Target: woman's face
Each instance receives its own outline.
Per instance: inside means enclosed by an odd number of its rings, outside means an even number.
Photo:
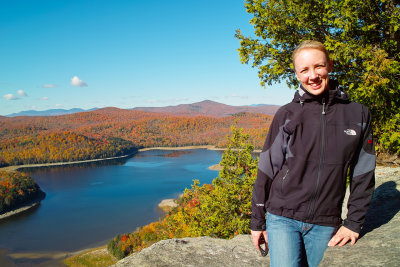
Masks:
[[[321,51],[316,49],[310,48],[306,48],[301,50],[295,55],[294,59],[295,73],[297,78],[301,83],[304,88],[310,93],[314,95],[318,95],[322,94],[325,90],[329,90],[329,73],[332,69],[332,62],[329,62],[325,54]]]

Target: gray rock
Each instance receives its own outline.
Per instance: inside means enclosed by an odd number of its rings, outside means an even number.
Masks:
[[[137,253],[120,260],[115,266],[139,266],[143,267],[180,266],[194,266],[192,267],[207,266],[269,266],[267,257],[262,257],[255,249],[252,244],[250,235],[240,235],[230,240],[220,239],[208,237],[188,238],[163,240]]]
[[[161,201],[158,205],[159,208],[167,212],[178,206],[178,204],[177,204],[175,199],[165,199]]]
[[[361,234],[361,237],[354,247],[348,244],[343,247],[328,248],[320,265],[324,267],[337,266],[400,266],[400,167],[378,167],[376,171],[376,188],[370,208],[366,216],[366,222]],[[240,235],[230,240],[219,239],[208,237],[173,239],[161,241],[118,262],[115,266],[194,266],[198,267],[205,266],[242,266],[269,266],[269,257],[261,257],[252,244],[250,235]]]
[[[369,209],[366,216],[366,220],[360,238],[354,246],[348,244],[341,248],[337,247],[332,248],[328,248],[322,261],[321,266],[400,266],[400,167],[377,167],[376,172],[376,183],[374,195]]]

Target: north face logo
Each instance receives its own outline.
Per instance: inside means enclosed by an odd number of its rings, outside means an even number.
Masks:
[[[356,135],[356,131],[352,129],[347,129],[343,131],[348,135]]]

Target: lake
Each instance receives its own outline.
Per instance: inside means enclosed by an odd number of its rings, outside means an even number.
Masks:
[[[39,206],[28,211],[0,221],[0,248],[6,249],[10,252],[58,252],[75,251],[86,248],[104,245],[117,234],[132,232],[138,227],[157,220],[162,213],[157,207],[158,203],[167,198],[175,198],[193,183],[193,179],[198,179],[202,183],[211,183],[214,178],[218,176],[218,172],[209,170],[208,167],[217,163],[221,160],[222,152],[203,149],[191,150],[152,150],[140,152],[128,159],[108,161],[86,164],[52,167],[24,169],[24,171],[31,175],[47,195]]]

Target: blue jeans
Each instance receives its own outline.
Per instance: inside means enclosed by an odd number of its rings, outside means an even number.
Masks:
[[[302,266],[317,267],[322,259],[328,243],[335,232],[336,227],[324,226],[306,223],[296,220],[268,213],[267,216],[267,232],[271,267],[279,267]]]

